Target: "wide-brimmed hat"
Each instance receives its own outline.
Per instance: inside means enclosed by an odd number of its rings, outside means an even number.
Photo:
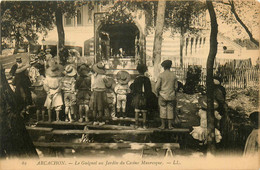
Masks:
[[[97,62],[99,63],[94,64],[92,70],[93,68],[93,71],[99,74],[105,74],[106,73],[105,66],[102,62]]]
[[[116,75],[116,77],[119,83],[122,84],[128,84],[129,80],[130,82],[131,77],[129,73],[125,71],[119,71]]]
[[[114,88],[116,84],[115,80],[111,77],[107,78],[107,80],[105,81],[105,85],[107,89],[108,88],[114,89]]]
[[[16,62],[21,63],[22,63],[22,61],[21,57],[16,57]]]
[[[88,64],[82,63],[84,64],[79,65],[77,69],[80,76],[88,76],[90,71],[90,68]]]
[[[46,70],[46,75],[50,76],[51,77],[58,77],[62,76],[62,73],[64,69],[62,65],[58,64],[53,64],[55,65],[52,65],[48,68]]]
[[[162,67],[165,67],[170,68],[172,65],[172,61],[170,60],[164,60],[161,64]]]
[[[52,49],[48,48],[44,51],[47,52],[51,52],[51,50]]]
[[[207,97],[205,96],[201,97],[198,99],[198,101],[202,108],[207,109]],[[216,100],[214,100],[214,109],[217,109],[219,105],[218,104]]]
[[[72,66],[71,65],[67,65],[65,68],[65,75],[68,76],[72,77],[76,75],[77,73],[76,69]]]
[[[26,65],[22,64],[17,67],[19,68],[17,68],[15,73],[20,73],[24,71],[28,68],[30,67],[30,65]]]

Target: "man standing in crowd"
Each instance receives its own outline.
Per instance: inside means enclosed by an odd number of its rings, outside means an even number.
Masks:
[[[22,61],[21,57],[16,57],[16,63],[12,66],[10,72],[9,73],[13,78],[15,75],[16,70],[18,67],[18,65],[22,63]]]
[[[156,84],[155,87],[156,94],[158,95],[158,99],[160,110],[161,126],[158,128],[163,129],[165,129],[165,121],[168,120],[168,128],[171,129],[173,128],[172,123],[173,125],[173,121],[174,115],[176,111],[176,103],[177,105],[176,96],[176,90],[178,86],[177,83],[177,79],[174,73],[175,72],[170,71],[170,69],[172,65],[172,61],[170,60],[164,60],[161,65],[164,69],[164,72],[160,73]]]

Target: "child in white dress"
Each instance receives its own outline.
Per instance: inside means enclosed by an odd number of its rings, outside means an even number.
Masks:
[[[195,126],[193,127],[193,131],[190,133],[194,139],[196,139],[204,143],[205,145],[207,142],[207,111],[206,113],[207,105],[207,98],[205,97],[203,97],[199,99],[199,101],[201,108],[198,113],[198,116],[200,116],[200,126]],[[216,143],[219,143],[222,138],[222,137],[219,130],[216,127],[215,129],[215,137]],[[219,121],[221,119],[221,115],[216,111],[213,113],[215,114],[215,118]],[[216,101],[214,101],[214,109],[217,109],[218,105]]]

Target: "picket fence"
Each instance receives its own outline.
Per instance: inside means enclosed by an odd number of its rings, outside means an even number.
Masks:
[[[235,75],[229,75],[224,79],[222,85],[227,89],[225,90],[230,90],[243,89],[249,87],[258,87],[259,85],[259,74],[260,72],[259,68],[252,67],[252,68],[245,69],[241,70],[237,69],[239,71],[236,71]],[[186,80],[187,73],[188,69],[188,64],[185,64],[182,68],[180,67],[173,67],[172,69],[175,73],[178,78],[178,80],[184,84],[185,84]],[[201,81],[198,83],[201,85],[206,85],[206,68],[200,68],[202,69],[201,76]],[[217,69],[214,69],[214,73],[216,70]]]

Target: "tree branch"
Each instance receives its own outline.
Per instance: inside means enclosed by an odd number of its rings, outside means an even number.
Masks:
[[[217,3],[221,3],[222,4],[231,6],[230,3],[228,3],[221,1],[216,1]]]
[[[251,32],[245,24],[240,18],[237,13],[235,9],[234,1],[232,0],[230,2],[231,7],[231,11],[234,15],[236,19],[241,25],[245,30],[247,33],[250,39],[253,43],[259,47],[259,43],[253,36]]]

